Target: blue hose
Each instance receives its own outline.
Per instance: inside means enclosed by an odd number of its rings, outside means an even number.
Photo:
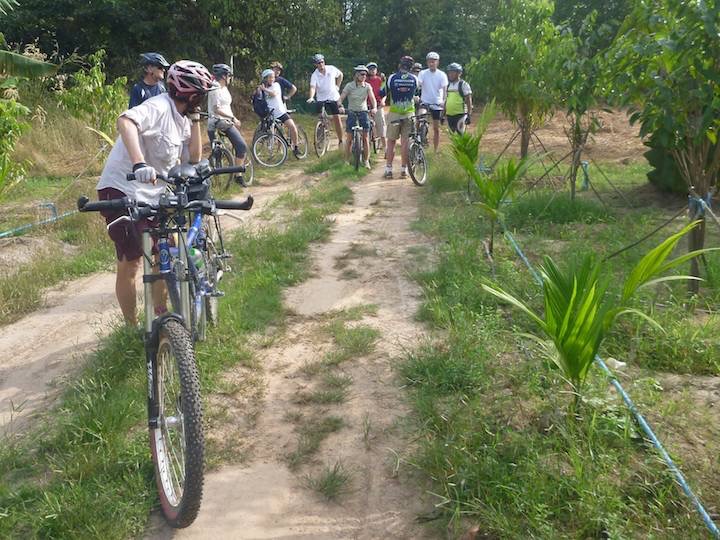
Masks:
[[[600,356],[595,355],[595,362],[608,377],[611,383],[620,394],[624,402],[646,435],[650,439],[683,491],[691,501],[702,518],[705,524],[713,536],[720,539],[720,531],[698,498],[694,493],[682,473],[671,458],[647,422],[639,411],[630,397]],[[542,277],[533,267],[509,231],[501,224],[504,234],[520,258],[530,270],[538,284],[543,285]]]
[[[33,223],[23,225],[0,233],[0,238],[16,236],[20,233],[26,230],[30,229],[34,227],[52,223],[59,221],[59,220],[74,214],[78,213],[77,209],[72,211],[69,211],[62,214]]]

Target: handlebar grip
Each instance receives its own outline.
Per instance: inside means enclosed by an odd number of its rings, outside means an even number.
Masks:
[[[126,176],[126,180],[130,182],[135,181],[136,179],[135,173],[127,173]],[[167,177],[161,174],[157,173],[156,174],[156,178],[160,180],[167,181]]]
[[[246,167],[242,165],[226,167],[212,169],[210,174],[213,175],[229,174],[242,173],[246,172]]]
[[[249,210],[253,207],[254,200],[252,196],[248,196],[246,200],[244,201],[218,200],[215,201],[215,207],[219,209],[236,210]]]
[[[107,210],[112,209],[125,209],[128,205],[128,201],[127,197],[119,199],[106,200],[93,202],[89,202],[89,199],[85,196],[83,196],[78,199],[77,204],[78,210],[82,212]]]

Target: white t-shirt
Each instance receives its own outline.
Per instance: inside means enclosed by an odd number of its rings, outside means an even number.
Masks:
[[[231,108],[232,98],[228,88],[226,87],[222,87],[214,91],[208,92],[208,111],[209,115],[216,115],[219,113],[230,117],[234,116]],[[218,119],[211,116],[208,122],[208,129],[214,130]]]
[[[183,155],[183,151],[190,138],[191,122],[178,112],[169,94],[165,93],[149,99],[137,106],[121,114],[131,120],[138,126],[140,147],[147,164],[155,168],[158,173],[166,175],[172,166],[177,165]],[[111,188],[118,189],[132,199],[149,203],[156,203],[168,184],[160,180],[154,185],[150,183],[129,182],[126,177],[132,170],[133,164],[121,137],[118,137],[107,159],[96,189]]]
[[[423,69],[419,75],[419,79],[422,90],[421,95],[421,102],[430,105],[432,109],[442,109],[446,97],[444,88],[448,86],[448,79],[445,73],[437,68],[433,73],[430,69]]]
[[[264,92],[265,99],[269,109],[272,109],[273,117],[277,119],[288,112],[282,97],[282,90],[278,82],[274,82],[268,89],[274,93],[274,96],[270,96],[268,93]]]
[[[342,74],[335,66],[329,65],[325,65],[325,75],[322,74],[316,69],[311,76],[310,86],[316,86],[316,95],[315,97],[317,101],[326,101],[330,100],[335,101],[339,100],[340,93],[337,85],[336,84],[336,79]]]

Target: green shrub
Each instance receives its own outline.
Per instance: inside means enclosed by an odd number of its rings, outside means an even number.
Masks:
[[[30,126],[21,119],[30,112],[26,107],[12,99],[0,99],[0,196],[7,187],[22,177],[25,172],[23,164],[12,161],[12,154],[16,143],[21,134]]]
[[[610,211],[596,202],[577,198],[573,202],[568,193],[534,192],[518,199],[509,205],[505,213],[507,224],[514,227],[524,227],[537,222],[547,222],[559,224],[578,222],[587,223],[604,222],[613,218]]]

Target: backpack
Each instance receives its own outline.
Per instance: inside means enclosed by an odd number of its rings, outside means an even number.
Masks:
[[[263,94],[256,92],[252,96],[251,100],[253,111],[262,119],[269,113],[269,109],[267,103]]]
[[[462,80],[464,79],[458,78],[458,92],[462,100],[463,99],[464,101],[465,94],[463,89],[464,83],[466,81]]]

